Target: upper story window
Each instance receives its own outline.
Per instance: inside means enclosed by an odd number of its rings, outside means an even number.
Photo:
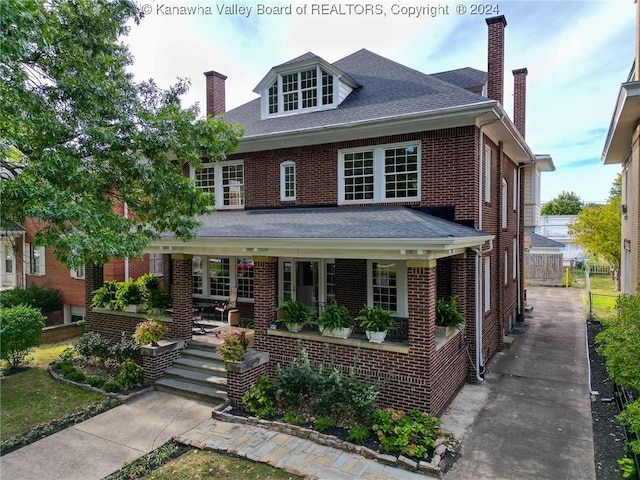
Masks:
[[[484,170],[485,192],[485,202],[490,204],[491,200],[491,184],[492,170],[491,172],[492,164],[492,151],[490,145],[485,145],[484,148],[485,172]]]
[[[244,208],[244,171],[243,160],[239,161],[228,161],[217,163],[211,163],[203,164],[202,168],[196,171],[192,170],[192,178],[195,182],[197,187],[206,192],[215,194],[215,209]]]
[[[268,88],[266,94],[267,100],[266,104],[268,115],[288,114],[303,110],[314,109],[321,109],[335,106],[334,84],[336,80],[333,74],[316,65],[299,71],[278,74],[276,79]]]
[[[344,150],[339,153],[339,203],[344,204],[352,203],[389,202],[420,200],[420,147],[417,143],[413,145],[392,145],[354,150]]]
[[[294,161],[287,161],[280,164],[280,183],[281,201],[292,201],[296,199],[296,166]]]
[[[34,275],[45,275],[45,247],[37,247],[32,244],[27,244],[29,264],[28,273]]]
[[[501,206],[501,225],[502,229],[506,229],[508,226],[508,185],[507,181],[504,177],[502,180],[502,186],[501,195],[502,199]]]

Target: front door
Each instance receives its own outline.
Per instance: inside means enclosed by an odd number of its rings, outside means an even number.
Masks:
[[[318,308],[318,261],[295,261],[295,298],[311,308],[316,312]]]

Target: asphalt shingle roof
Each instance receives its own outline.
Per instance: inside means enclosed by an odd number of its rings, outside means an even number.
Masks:
[[[488,236],[486,232],[480,231],[415,210],[400,206],[368,206],[366,207],[331,207],[280,209],[223,211],[201,217],[203,224],[196,236],[200,238],[287,239],[291,238],[306,239],[439,239],[446,240],[456,238]]]
[[[487,73],[479,70],[468,67],[437,73],[430,75],[432,76],[446,82],[476,93],[481,93],[487,81]]]
[[[530,237],[531,247],[538,248],[564,248],[565,244],[561,243],[539,234],[534,232],[529,232],[525,234]]]
[[[337,109],[295,114],[295,115],[261,119],[260,102],[259,98],[227,112],[224,117],[226,121],[244,125],[244,138],[323,127],[344,125],[390,117],[431,112],[443,109],[488,102],[487,98],[441,79],[433,75],[427,75],[364,49],[362,49],[332,64],[362,86],[352,91]],[[467,80],[474,76],[468,71],[467,75],[457,74]],[[306,54],[299,58],[309,58],[314,54]]]

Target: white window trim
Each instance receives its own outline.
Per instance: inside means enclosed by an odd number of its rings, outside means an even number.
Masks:
[[[327,293],[326,288],[327,284],[326,279],[326,264],[335,264],[335,259],[303,258],[280,257],[278,263],[278,298],[284,298],[284,263],[288,261],[291,265],[291,298],[295,300],[296,298],[296,273],[295,262],[318,262],[318,296],[317,300],[320,305],[327,305]]]
[[[395,316],[408,318],[408,303],[407,280],[407,272],[406,261],[396,261],[392,261],[397,264],[396,280],[398,311],[392,312]],[[372,267],[372,263],[380,263],[390,261],[383,259],[376,260],[367,260],[367,305],[373,305],[373,289],[372,280],[373,276]]]
[[[518,184],[517,179],[518,171],[516,168],[513,173],[513,211],[515,212],[517,211],[518,199]]]
[[[506,178],[502,177],[502,197],[501,214],[502,218],[501,219],[502,229],[508,229],[508,184]]]
[[[297,170],[296,165],[294,161],[285,161],[280,164],[280,195],[281,201],[296,201],[297,179]],[[286,196],[286,171],[288,167],[293,167],[293,196]]]
[[[515,237],[513,240],[513,246],[512,261],[513,265],[512,278],[514,281],[516,278],[516,272],[518,261],[517,263],[518,253],[518,247],[517,240]]]
[[[487,313],[491,310],[491,257],[487,256],[484,261],[484,312]]]
[[[300,86],[302,72],[310,70],[315,66],[309,65],[305,67],[298,66],[295,69],[283,70],[277,73],[277,77],[273,80],[277,81],[278,111],[274,113],[269,113],[269,91],[274,82],[272,82],[262,90],[261,97],[261,108],[262,118],[269,118],[293,115],[303,113],[333,109],[337,108],[339,101],[339,79],[337,75],[325,70],[333,79],[333,102],[329,104],[322,104],[322,74],[323,68],[319,65],[315,65],[316,71],[316,85],[317,105],[312,107],[302,108],[302,98]],[[284,98],[282,77],[288,75],[298,73],[298,107],[298,109],[284,111]]]
[[[491,178],[492,150],[490,146],[485,144],[484,147],[485,171],[484,185],[485,189],[485,203],[491,203]]]
[[[345,205],[381,203],[403,203],[415,201],[419,201],[421,197],[421,175],[422,171],[421,158],[421,146],[420,142],[409,142],[407,143],[399,143],[371,146],[340,150],[338,153],[339,158],[338,165],[338,205]],[[393,198],[385,199],[385,185],[384,150],[398,148],[407,148],[414,147],[417,149],[417,174],[418,178],[417,195],[413,197]],[[356,200],[345,200],[345,185],[344,170],[345,154],[373,151],[374,153],[374,192],[373,199]]]
[[[214,168],[214,180],[215,202],[215,209],[218,210],[244,209],[246,194],[246,172],[244,168],[244,160],[228,160],[230,161],[202,163],[202,168]],[[235,166],[238,165],[243,165],[243,196],[241,205],[224,205],[223,180],[222,170],[224,166]],[[196,170],[194,167],[190,167],[190,178],[195,184],[196,176],[195,178]]]
[[[46,257],[46,252],[45,247],[34,247],[34,243],[27,243],[28,251],[28,255],[25,259],[26,264],[27,268],[26,270],[29,275],[38,276],[44,276],[46,273],[46,265],[45,261]],[[40,260],[40,267],[37,272],[32,271],[33,268],[32,259],[33,256],[37,256]]]
[[[83,265],[74,269],[70,269],[70,276],[75,279],[84,279],[85,277],[85,266]]]
[[[505,249],[504,254],[504,285],[507,286],[508,284],[508,250]]]
[[[209,258],[229,258],[229,278],[230,288],[238,288],[237,265],[237,258],[250,258],[248,257],[234,257],[210,255],[193,255],[202,258],[202,287],[203,293],[201,294],[191,293],[194,298],[221,300],[227,300],[229,296],[210,295],[210,279],[208,270],[209,262]],[[238,301],[244,303],[254,303],[254,298],[248,298],[238,296]],[[255,277],[254,279],[254,296],[255,298]]]

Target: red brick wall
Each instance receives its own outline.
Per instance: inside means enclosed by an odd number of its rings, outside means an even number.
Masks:
[[[358,316],[363,306],[367,304],[367,261],[363,259],[335,259],[335,278],[336,300],[338,303],[346,306],[353,317]]]
[[[264,375],[268,375],[268,365],[266,363],[255,368],[248,372],[242,373],[227,371],[227,395],[231,403],[235,407],[239,407],[241,404],[241,399],[244,394],[256,381],[259,376]]]
[[[141,365],[143,368],[143,383],[146,385],[151,385],[155,383],[155,381],[163,377],[166,370],[173,365],[173,361],[180,357],[182,350],[178,349],[161,354],[155,357],[147,356],[141,356]]]

